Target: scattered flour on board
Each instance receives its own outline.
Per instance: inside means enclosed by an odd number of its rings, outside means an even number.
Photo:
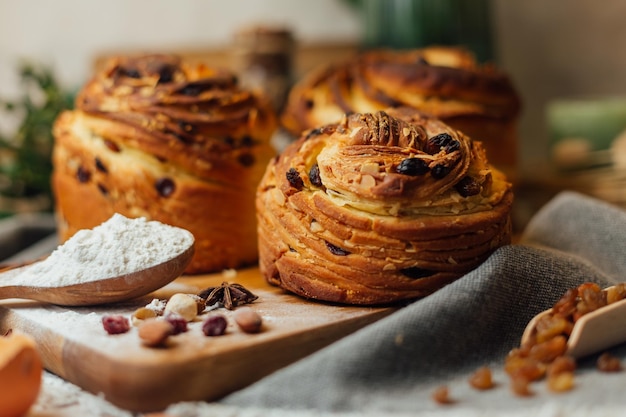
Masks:
[[[130,219],[120,214],[116,213],[107,221],[92,229],[84,229],[79,231],[42,261],[25,270],[20,276],[33,285],[48,287],[77,284],[129,273],[154,266],[178,255],[190,247],[194,241],[193,235],[187,230],[142,218]]]

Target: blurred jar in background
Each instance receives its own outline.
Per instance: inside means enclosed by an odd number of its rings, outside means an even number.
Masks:
[[[262,92],[270,99],[277,111],[281,110],[292,82],[292,77],[294,38],[291,31],[285,27],[265,26],[248,26],[237,30],[234,35],[234,43],[233,56],[235,69],[239,76],[241,85],[246,88]]]
[[[478,60],[482,62],[493,60],[492,30],[490,4],[490,0],[346,0],[360,9],[363,21],[363,47],[368,49],[372,48],[387,47],[397,49],[407,49],[433,45],[464,46],[473,52]]]

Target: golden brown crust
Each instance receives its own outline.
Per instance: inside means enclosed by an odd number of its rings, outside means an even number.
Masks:
[[[282,124],[296,136],[308,129],[339,121],[344,114],[372,112],[390,107],[408,106],[431,114],[476,140],[482,141],[494,166],[507,169],[515,168],[516,124],[520,108],[519,98],[508,77],[491,65],[479,65],[470,53],[460,48],[442,47],[430,47],[411,51],[374,50],[362,53],[341,63],[320,67],[298,82],[292,89],[281,118]]]
[[[188,229],[196,237],[196,252],[186,273],[201,273],[250,264],[257,260],[256,225],[254,210],[255,189],[274,151],[269,142],[277,122],[269,102],[237,87],[234,77],[229,73],[202,65],[191,66],[174,56],[154,55],[140,57],[114,58],[84,87],[77,97],[75,110],[63,113],[54,125],[53,182],[60,237],[65,240],[79,230],[100,224],[116,212],[132,217],[142,216]]]
[[[378,304],[425,296],[466,273],[480,264],[498,247],[510,242],[511,227],[509,215],[513,198],[510,184],[500,172],[489,165],[480,144],[432,117],[409,108],[398,108],[372,114],[351,114],[338,123],[307,132],[270,163],[257,192],[257,212],[261,271],[269,282],[305,297],[334,302],[357,304]]]

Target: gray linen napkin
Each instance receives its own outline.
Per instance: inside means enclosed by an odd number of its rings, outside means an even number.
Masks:
[[[271,409],[305,409],[323,411],[347,411],[386,414],[434,410],[445,408],[431,400],[432,391],[443,383],[450,388],[450,395],[460,409],[501,410],[519,410],[548,401],[575,409],[589,405],[589,395],[600,399],[605,406],[626,404],[621,388],[626,382],[626,375],[599,375],[592,358],[579,361],[576,389],[567,394],[551,394],[539,385],[534,389],[537,394],[529,398],[516,397],[510,390],[501,366],[508,351],[518,345],[524,328],[533,315],[551,306],[567,289],[590,280],[604,287],[624,279],[621,275],[626,269],[626,212],[603,202],[571,192],[564,192],[553,199],[535,215],[522,236],[521,243],[500,248],[480,267],[432,295],[414,302],[395,313],[260,381],[223,399],[220,404]],[[492,367],[497,387],[481,393],[469,387],[467,377],[480,366]],[[612,349],[616,355],[626,358],[624,346]]]

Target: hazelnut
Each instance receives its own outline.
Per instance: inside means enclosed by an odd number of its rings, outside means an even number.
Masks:
[[[249,307],[242,307],[234,312],[234,319],[237,324],[241,330],[247,333],[257,333],[261,330],[262,324],[262,318],[259,314]]]
[[[170,298],[166,304],[164,314],[175,313],[184,318],[185,320],[190,321],[194,320],[198,314],[199,306],[194,295],[181,293],[177,293]]]

